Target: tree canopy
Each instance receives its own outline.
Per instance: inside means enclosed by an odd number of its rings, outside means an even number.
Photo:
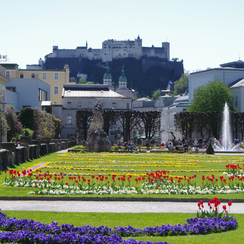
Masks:
[[[188,79],[187,74],[182,74],[181,78],[178,80],[174,82],[174,89],[173,93],[174,95],[178,95],[178,94],[186,92],[186,91],[188,88]]]
[[[154,91],[152,95],[152,99],[155,100],[157,100],[161,95],[161,90],[159,89],[155,91]]]
[[[233,95],[231,94],[230,89],[228,86],[221,81],[219,80],[215,80],[217,81],[209,81],[206,85],[198,87],[195,91],[193,101],[192,99],[191,104],[188,108],[188,111],[191,112],[222,112],[223,110],[224,105],[227,101],[227,103],[231,111],[235,110],[231,103]]]

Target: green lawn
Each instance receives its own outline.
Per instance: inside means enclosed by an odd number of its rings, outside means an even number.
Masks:
[[[48,171],[53,174],[57,174],[64,173],[72,175],[82,175],[88,179],[91,179],[91,175],[105,175],[108,177],[107,181],[112,182],[112,175],[116,173],[117,177],[132,175],[130,185],[139,187],[142,185],[136,183],[135,179],[142,176],[147,177],[146,173],[151,173],[158,170],[162,171],[167,170],[170,177],[191,177],[195,175],[198,176],[190,181],[193,184],[200,185],[203,183],[202,176],[219,178],[226,169],[225,165],[232,164],[243,166],[243,156],[222,156],[195,154],[180,154],[158,153],[142,153],[138,154],[128,153],[73,153],[59,154],[55,153],[17,166],[13,169],[20,172],[43,162],[47,163],[44,167],[38,168],[44,173]],[[244,193],[237,194],[197,195],[168,195],[164,194],[146,195],[105,195],[101,196],[93,195],[74,195],[71,197],[113,197],[158,198],[210,198],[217,197],[223,199],[243,199]],[[1,172],[0,177],[0,196],[20,196],[24,197],[31,196],[27,194],[32,189],[28,187],[3,187],[2,184],[8,174]],[[63,181],[73,184],[66,175]],[[213,184],[222,184],[219,180]],[[43,197],[38,195],[30,195],[34,197]],[[232,184],[240,184],[237,180]],[[116,184],[122,184],[121,181],[117,181]],[[182,184],[188,184],[185,180]],[[128,181],[123,184],[128,185]],[[228,180],[228,177],[224,177]],[[96,184],[100,182],[96,181]]]
[[[53,221],[57,221],[59,225],[67,223],[76,226],[81,226],[85,225],[98,226],[102,225],[110,227],[125,226],[131,225],[131,226],[139,228],[152,227],[169,224],[173,225],[185,223],[188,218],[197,217],[193,214],[175,213],[136,213],[132,214],[126,213],[76,213],[54,212],[42,212],[20,211],[3,211],[7,216],[12,217],[32,219],[44,223],[50,223]],[[204,243],[204,244],[208,243],[217,244],[215,243],[227,244],[235,242],[236,243],[243,243],[244,237],[244,215],[238,214],[232,215],[238,220],[238,226],[237,230],[214,234],[206,235],[177,236],[163,237],[136,237],[135,239],[144,241],[149,240],[154,242],[159,241],[164,241],[177,244],[188,243]]]
[[[239,164],[242,168],[244,161],[242,156],[222,156],[178,154],[158,153],[143,153],[139,154],[123,153],[82,153],[60,154],[55,153],[17,166],[13,169],[17,171],[22,171],[42,162],[49,162],[46,166],[38,169],[44,173],[48,171],[54,175],[56,173],[78,174],[82,173],[87,179],[94,175],[106,175],[111,182],[112,174],[117,174],[117,178],[126,175],[133,175],[131,185],[137,186],[135,178],[144,176],[149,173],[159,170],[168,170],[170,177],[187,177],[198,176],[191,182],[197,185],[202,184],[202,176],[210,176],[214,175],[217,179],[222,176],[227,164]],[[170,224],[174,225],[179,223],[184,224],[188,218],[196,217],[196,214],[157,213],[129,214],[107,213],[76,213],[54,212],[2,211],[10,217],[33,219],[45,223],[50,223],[56,220],[60,225],[67,223],[77,226],[87,225],[96,226],[103,225],[111,227],[132,225],[130,226],[143,228],[149,226],[154,226],[166,224]],[[138,240],[163,241],[171,243],[219,243],[228,244],[233,242],[238,243],[243,243],[244,237],[244,215],[236,214],[232,215],[237,219],[239,225],[237,230],[219,234],[191,236],[167,237],[146,237],[134,238]],[[102,198],[106,197],[111,198],[169,198],[210,199],[215,197],[224,200],[244,199],[244,192],[237,194],[194,195],[158,195],[95,195],[65,195],[61,197],[88,198],[86,197]],[[6,176],[9,177],[8,173],[0,172],[0,196],[31,197],[40,198],[44,196],[37,195],[28,195],[31,189],[28,187],[18,187],[2,186]],[[44,197],[55,198],[60,196],[51,196],[45,195]],[[70,182],[66,175],[64,180]],[[219,181],[214,184],[221,184]]]

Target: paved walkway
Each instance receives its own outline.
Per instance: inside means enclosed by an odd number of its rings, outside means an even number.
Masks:
[[[101,201],[103,202],[95,201],[22,201],[18,200],[16,201],[0,200],[0,208],[1,210],[40,211],[70,212],[96,212],[119,213],[170,213],[168,212],[177,213],[195,213],[198,211],[197,202],[123,202]],[[230,213],[237,213],[244,214],[244,203],[233,203],[230,209]],[[206,202],[204,207],[208,209]],[[221,205],[221,211],[222,209],[222,203]]]

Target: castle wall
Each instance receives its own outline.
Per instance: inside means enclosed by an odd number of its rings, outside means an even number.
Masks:
[[[58,46],[53,46],[53,52],[45,56],[51,58],[87,58],[90,60],[95,60],[102,59],[103,62],[110,62],[114,59],[133,57],[138,59],[145,55],[149,57],[156,57],[163,58],[167,60],[170,60],[169,53],[169,43],[167,42],[162,43],[162,47],[142,47],[142,39],[138,38],[132,41],[131,40],[119,41],[111,39],[107,40],[102,43],[102,49],[95,49],[84,47],[78,47],[75,49],[58,49]]]

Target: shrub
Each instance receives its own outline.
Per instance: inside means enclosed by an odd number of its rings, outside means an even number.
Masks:
[[[7,140],[10,141],[12,137],[18,138],[19,136],[19,135],[23,134],[24,131],[23,131],[21,123],[18,121],[18,117],[14,111],[11,108],[7,107],[7,112],[6,110],[5,115],[7,122],[8,127],[7,136]]]

